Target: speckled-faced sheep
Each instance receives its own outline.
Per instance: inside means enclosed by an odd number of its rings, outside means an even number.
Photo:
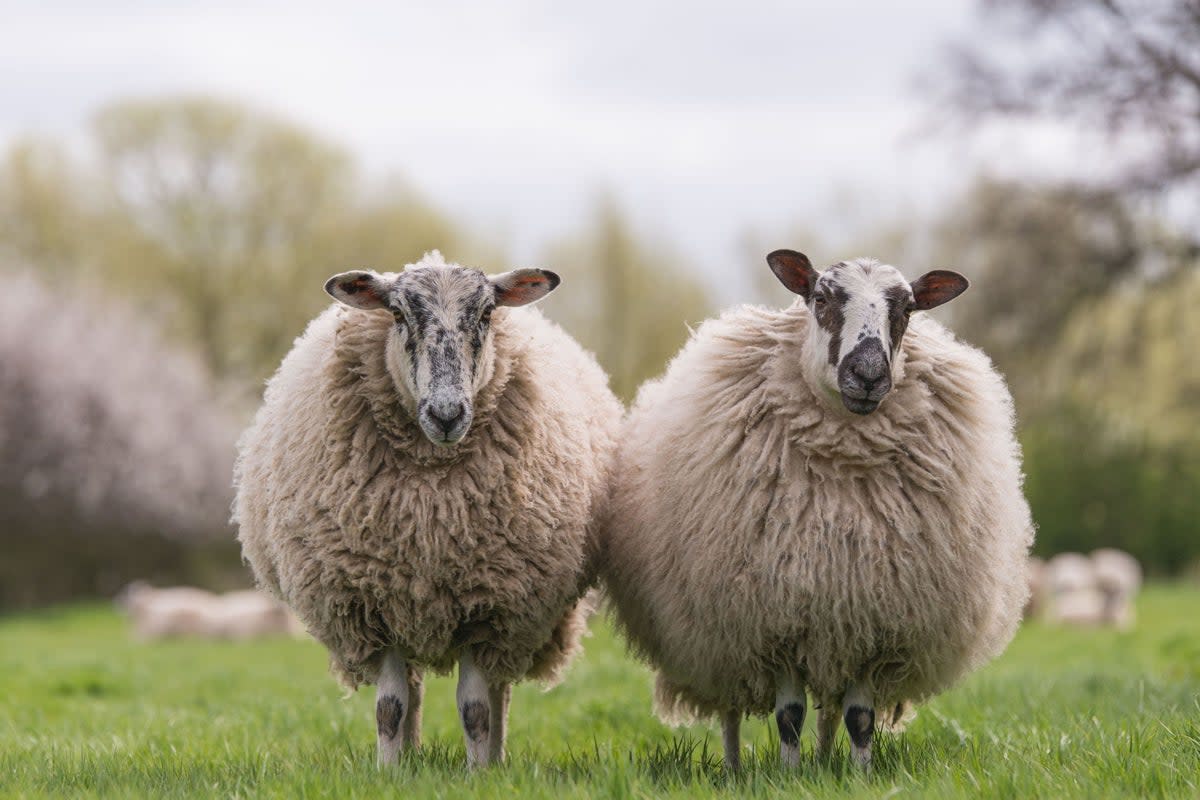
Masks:
[[[510,684],[524,678],[556,681],[578,647],[589,609],[585,593],[596,577],[594,515],[606,497],[609,466],[622,410],[597,363],[575,341],[533,309],[514,309],[544,297],[560,280],[544,270],[519,270],[492,277],[430,256],[399,273],[349,272],[331,277],[325,289],[340,302],[313,320],[268,385],[263,406],[240,442],[235,509],[244,555],[261,583],[292,607],[309,632],[330,650],[332,670],[348,687],[375,682],[379,760],[387,763],[418,743],[423,669],[446,672],[459,663],[457,700],[471,765],[502,759]]]
[[[964,277],[935,270],[910,285],[895,268],[870,260],[844,261],[819,274],[801,253],[778,250],[767,258],[777,277],[800,298],[784,311],[744,306],[702,325],[660,378],[642,387],[621,436],[606,535],[605,579],[620,624],[636,651],[657,668],[656,706],[666,719],[717,714],[721,717],[727,766],[738,767],[738,725],[743,714],[775,712],[784,763],[796,764],[808,688],[819,706],[818,751],[827,754],[841,711],[858,764],[869,764],[877,707],[881,724],[893,724],[906,703],[934,695],[1000,652],[1015,632],[1027,594],[1026,561],[1032,538],[1009,392],[987,358],[931,319],[911,314],[945,303],[967,288]]]

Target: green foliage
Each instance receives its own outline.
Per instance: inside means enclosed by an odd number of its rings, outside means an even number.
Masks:
[[[1035,550],[1046,557],[1064,551],[1086,552],[1102,546],[1118,547],[1131,553],[1149,570],[1163,574],[1175,574],[1200,560],[1200,539],[1196,534],[1196,521],[1200,513],[1200,451],[1195,442],[1158,443],[1144,435],[1114,437],[1111,419],[1097,414],[1094,408],[1068,405],[1056,408],[1025,427],[1021,434],[1027,475],[1026,491],[1038,530]]]
[[[1064,325],[1063,335],[1040,359],[1046,366],[1040,376],[1047,398],[1031,415],[1022,435],[1026,455],[1027,491],[1039,527],[1038,550],[1044,554],[1114,545],[1130,551],[1152,570],[1172,574],[1200,561],[1200,538],[1196,534],[1196,519],[1200,517],[1200,364],[1194,345],[1200,335],[1200,271],[1193,267],[1178,272],[1155,286],[1141,283],[1113,290],[1098,299],[1080,305]]]
[[[874,774],[866,778],[849,769],[844,732],[832,765],[812,760],[812,712],[803,736],[801,771],[792,775],[778,764],[776,739],[767,721],[753,720],[743,726],[745,775],[731,777],[721,769],[719,734],[704,724],[672,732],[650,716],[651,675],[627,657],[610,627],[597,619],[584,656],[561,686],[549,692],[524,684],[513,693],[508,765],[469,774],[453,706],[452,678],[427,681],[425,749],[388,772],[375,769],[373,697],[369,689],[343,700],[318,646],[307,641],[136,644],[113,613],[89,607],[0,620],[0,743],[0,795],[31,797],[299,797],[807,797],[914,796],[939,798],[1086,797],[1196,797],[1200,772],[1200,639],[1194,621],[1200,610],[1200,590],[1193,586],[1151,586],[1140,600],[1138,626],[1127,633],[1027,626],[1000,660],[921,709],[906,734],[878,736]]]
[[[1106,418],[1110,433],[1106,438],[1146,437],[1153,445],[1191,447],[1200,459],[1200,357],[1196,356],[1200,333],[1200,264],[1178,269],[1159,282],[1118,287],[1099,298],[1084,304],[1070,317],[1056,346],[1051,350],[1046,378],[1051,395],[1076,405],[1090,407]]]
[[[960,271],[970,279],[973,288],[947,307],[956,332],[985,350],[1009,378],[1020,408],[1041,398],[1043,358],[1051,351],[1074,310],[1083,302],[1105,294],[1121,280],[1137,273],[1141,254],[1133,239],[1137,228],[1131,212],[1119,196],[1093,193],[1067,186],[1035,186],[984,178],[976,182],[961,201],[950,208],[938,226],[936,263]]]

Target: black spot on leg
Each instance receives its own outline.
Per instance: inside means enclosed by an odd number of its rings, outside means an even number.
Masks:
[[[471,741],[476,742],[482,741],[488,736],[490,728],[489,721],[489,710],[486,704],[480,701],[466,701],[460,711],[465,734]]]
[[[863,748],[870,746],[872,740],[875,723],[875,712],[873,708],[867,708],[853,705],[846,709],[844,721],[851,740],[856,747]]]
[[[780,739],[783,744],[792,747],[798,745],[800,734],[803,728],[806,712],[805,707],[797,703],[790,703],[776,711],[776,718]]]
[[[378,698],[376,706],[376,714],[377,728],[379,735],[387,739],[394,739],[398,732],[404,716],[404,705],[398,698],[389,695]]]

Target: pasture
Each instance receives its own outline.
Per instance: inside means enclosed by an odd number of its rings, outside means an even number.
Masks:
[[[106,606],[70,607],[0,620],[0,797],[142,796],[147,797],[664,797],[1195,797],[1200,795],[1200,586],[1150,585],[1139,601],[1139,622],[1132,632],[1063,630],[1028,624],[1001,659],[927,706],[902,737],[878,736],[874,772],[866,778],[847,768],[844,731],[831,766],[812,761],[812,709],[802,742],[805,761],[794,775],[779,768],[774,730],[759,719],[743,726],[745,774],[724,775],[716,727],[666,728],[650,715],[651,674],[630,658],[606,621],[597,618],[583,656],[560,687],[548,692],[524,684],[514,691],[507,765],[469,774],[453,707],[452,678],[427,678],[424,749],[383,773],[374,764],[373,689],[346,698],[326,672],[324,651],[311,641],[276,641],[245,644],[189,642],[142,644],[130,640],[124,621]]]

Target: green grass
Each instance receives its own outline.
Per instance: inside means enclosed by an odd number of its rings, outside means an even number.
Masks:
[[[468,772],[453,709],[453,682],[431,678],[426,693],[425,749],[384,773],[374,767],[373,692],[366,689],[347,699],[326,672],[324,651],[307,640],[243,644],[186,642],[140,644],[131,641],[123,621],[105,607],[70,608],[0,620],[0,796],[295,797],[691,797],[717,795],[800,797],[1200,797],[1200,587],[1152,586],[1141,599],[1139,625],[1130,633],[1026,627],[1001,659],[923,709],[905,735],[877,737],[875,771],[865,778],[847,767],[843,732],[836,761],[824,767],[812,761],[811,717],[803,744],[807,759],[797,774],[779,768],[772,729],[758,720],[743,726],[745,775],[728,777],[720,767],[719,734],[705,726],[672,731],[650,715],[650,674],[628,658],[608,624],[598,620],[584,656],[563,684],[549,693],[524,685],[514,691],[509,764],[475,773]]]

